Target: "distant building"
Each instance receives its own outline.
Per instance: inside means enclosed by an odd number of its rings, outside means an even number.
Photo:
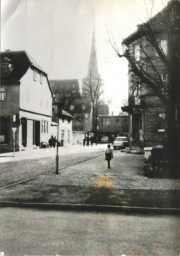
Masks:
[[[73,143],[72,132],[72,122],[74,118],[71,114],[64,110],[62,110],[62,112],[60,116],[59,117],[59,138],[58,140],[61,144],[61,146],[64,145],[72,144]],[[51,125],[51,136],[56,137],[57,140],[57,121],[58,121],[56,116],[54,114],[53,117],[53,121]]]
[[[104,116],[99,115],[98,120],[98,135],[101,136],[105,135],[110,136],[114,135],[115,137],[119,135],[128,135],[129,125],[129,119],[127,114],[122,114],[120,115],[115,116],[103,115]]]
[[[108,104],[104,103],[101,103],[98,108],[98,115],[109,115],[109,108]]]
[[[33,58],[24,51],[7,51],[1,53],[1,77],[0,100],[0,152],[13,151],[13,134],[12,127],[16,127],[15,138],[15,144],[16,150],[35,148],[39,147],[42,142],[48,142],[50,135],[50,130],[52,118],[52,106],[53,94],[48,79],[47,73],[37,64]]]
[[[89,118],[91,114],[91,105],[89,101],[83,96],[80,93],[80,91],[78,79],[68,79],[66,80],[50,80],[50,83],[54,94],[55,102],[61,103],[63,109],[67,111],[69,113],[74,117],[72,125],[72,130],[75,131],[88,131],[90,124],[86,121],[90,119]]]

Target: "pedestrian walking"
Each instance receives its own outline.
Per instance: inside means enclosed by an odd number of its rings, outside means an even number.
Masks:
[[[87,146],[89,146],[89,137],[88,135],[86,139],[87,143]]]
[[[110,169],[110,162],[113,157],[113,153],[110,145],[109,143],[105,152],[105,160],[107,160],[108,164],[108,169]]]

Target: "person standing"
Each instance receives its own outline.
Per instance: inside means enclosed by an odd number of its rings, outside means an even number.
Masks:
[[[105,160],[107,160],[108,164],[108,169],[110,169],[110,162],[113,157],[113,153],[110,145],[109,143],[105,152]]]

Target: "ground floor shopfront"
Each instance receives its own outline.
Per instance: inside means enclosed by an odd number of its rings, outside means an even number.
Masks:
[[[130,108],[128,109],[129,113],[129,139],[130,145],[142,146],[142,147],[162,145],[163,143],[165,131],[165,115],[164,110],[162,106],[147,106],[149,107],[139,108]]]
[[[16,122],[14,122],[14,115],[1,116],[0,134],[0,152],[9,152],[15,149],[16,151],[36,148],[40,147],[41,143],[48,143],[51,133],[51,123],[52,117],[47,115],[20,110],[18,115],[16,115]]]

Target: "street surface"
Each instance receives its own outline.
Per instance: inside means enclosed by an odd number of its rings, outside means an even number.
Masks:
[[[110,214],[79,212],[44,211],[27,209],[5,208],[0,209],[0,251],[7,255],[17,256],[22,255],[122,255],[122,254],[138,256],[178,256],[180,253],[180,217],[170,216],[156,216],[152,215],[148,216],[138,215]]]
[[[28,151],[24,152],[17,152],[15,158],[9,157],[11,153],[7,154],[2,154],[0,158],[1,161],[0,166],[0,173],[1,177],[0,182],[0,188],[4,186],[24,180],[32,178],[36,175],[43,174],[49,172],[55,172],[55,161],[56,149],[53,148],[49,149],[43,149],[31,151],[28,154]],[[69,147],[59,148],[59,167],[60,169],[67,166],[79,163],[79,162],[84,161],[97,155],[98,155],[105,150],[105,145],[101,145],[95,146],[96,145],[88,147],[78,146],[73,146]]]
[[[94,152],[84,152],[68,155],[60,156],[60,164],[66,168],[59,169],[59,174],[55,176],[55,163],[54,158],[46,158],[26,160],[1,164],[1,183],[0,196],[2,202],[9,201],[13,202],[38,203],[76,204],[90,205],[111,205],[145,207],[168,208],[180,208],[180,180],[162,179],[151,179],[144,176],[143,171],[144,156],[140,155],[123,153],[118,150],[114,151],[114,157],[111,163],[111,169],[107,169],[107,162],[104,155],[105,145],[104,150],[99,151],[96,147]],[[36,174],[42,174],[34,179],[14,186],[2,188],[2,186],[16,182],[25,178],[31,178]]]

